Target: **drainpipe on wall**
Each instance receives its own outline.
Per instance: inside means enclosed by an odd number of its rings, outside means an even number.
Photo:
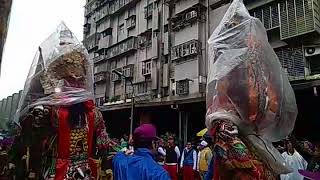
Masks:
[[[169,92],[169,97],[171,100],[172,95],[171,90],[171,59],[172,61],[171,56],[172,40],[172,19],[171,19],[173,15],[174,1],[175,0],[169,0],[169,10],[168,27],[168,57],[169,55],[168,60],[168,76],[169,90],[170,94]]]
[[[159,60],[158,67],[159,68],[158,75],[158,93],[157,91],[158,97],[162,97],[162,92],[163,72],[163,46],[162,48],[163,40],[163,35],[164,29],[163,31],[164,25],[163,21],[164,13],[163,14],[164,6],[164,0],[162,0],[161,3],[161,8],[159,13],[159,3],[158,6],[158,18],[159,28],[159,32],[157,40],[158,46],[158,62]]]

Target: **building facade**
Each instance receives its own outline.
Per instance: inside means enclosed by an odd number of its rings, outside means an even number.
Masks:
[[[161,121],[178,128],[180,140],[185,140],[199,130],[204,127],[206,78],[207,70],[207,40],[222,18],[230,3],[230,0],[88,0],[85,7],[84,42],[94,62],[94,76],[96,104],[105,112],[113,112],[124,113],[126,109],[130,108],[132,94],[134,94],[136,107],[141,109],[146,108],[163,108],[159,115],[163,117]],[[313,89],[312,97],[316,92],[319,82],[320,64],[318,60],[320,53],[320,24],[319,19],[320,7],[319,0],[248,0],[244,2],[253,17],[259,18],[267,30],[269,41],[277,54],[285,72],[288,74],[293,86],[296,90]],[[121,72],[126,78],[119,77],[114,71]]]
[[[8,97],[1,100],[0,101],[0,129],[3,129],[7,130],[12,123],[13,123],[14,117],[18,107],[19,102],[22,92],[22,90],[18,92],[20,93],[15,93]]]
[[[111,106],[124,104],[131,99],[133,91],[137,102],[164,102],[181,100],[193,98],[195,99],[203,97],[205,84],[206,66],[206,41],[207,37],[206,18],[206,6],[204,1],[182,1],[173,3],[169,1],[139,0],[122,0],[106,1],[90,0],[86,6],[86,21],[84,27],[84,42],[90,53],[90,57],[94,59],[95,87],[95,94],[97,106]],[[128,78],[124,79],[113,72],[115,70],[121,72]],[[171,26],[169,23],[169,13],[172,21]],[[130,79],[133,83],[133,88],[130,83]],[[168,7],[172,5],[171,12]]]
[[[1,71],[1,66],[3,50],[5,43],[8,29],[9,21],[10,11],[11,13],[12,0],[1,0],[0,3],[0,10],[1,8],[0,15],[0,50],[0,73]]]

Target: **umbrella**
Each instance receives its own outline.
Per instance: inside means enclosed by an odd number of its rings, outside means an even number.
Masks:
[[[203,136],[207,133],[208,129],[206,128],[204,129],[203,129],[196,134],[198,137],[202,137]]]

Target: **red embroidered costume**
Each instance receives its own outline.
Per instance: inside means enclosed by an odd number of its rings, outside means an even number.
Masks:
[[[100,163],[99,159],[105,154],[109,140],[105,128],[104,121],[102,115],[95,106],[93,100],[93,91],[92,62],[89,61],[87,53],[85,49],[77,40],[69,29],[62,23],[55,32],[44,42],[40,46],[30,70],[25,86],[16,117],[16,121],[21,127],[20,133],[16,138],[16,146],[17,166],[23,169],[23,173],[20,174],[21,177],[26,176],[32,179],[53,179],[57,180],[82,179],[98,179],[100,175]]]
[[[262,23],[258,19],[251,17],[241,0],[234,0],[219,25],[214,31],[209,40],[209,62],[207,96],[207,105],[206,124],[214,140],[214,167],[212,170],[214,175],[213,180],[231,180],[235,179],[246,180],[271,180],[276,178],[278,174],[291,172],[286,167],[280,153],[272,146],[271,142],[278,141],[290,134],[294,126],[297,113],[297,109],[294,94],[287,77],[283,72],[277,56],[268,42],[267,35]]]

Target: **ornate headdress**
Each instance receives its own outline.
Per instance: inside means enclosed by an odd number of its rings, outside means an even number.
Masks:
[[[31,107],[38,105],[70,105],[85,101],[93,98],[93,90],[92,61],[88,58],[88,54],[84,46],[76,39],[74,35],[67,27],[64,23],[61,23],[55,32],[48,37],[39,47],[30,69],[25,85],[16,116],[14,121],[18,122],[21,115],[22,115]]]

